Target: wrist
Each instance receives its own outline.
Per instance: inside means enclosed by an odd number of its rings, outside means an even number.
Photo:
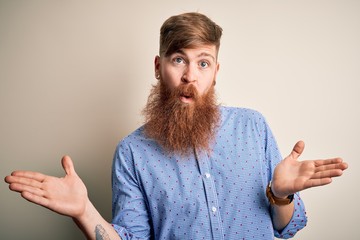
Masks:
[[[283,184],[278,182],[279,181],[273,179],[269,182],[268,186],[269,185],[273,194],[276,198],[285,199],[291,194],[288,192],[281,191]]]
[[[294,194],[289,195],[285,195],[277,194],[277,193],[273,191],[272,186],[272,182],[270,181],[266,189],[266,195],[271,205],[286,205],[290,204],[293,200],[294,196]]]
[[[279,199],[286,199],[289,195],[280,194],[275,190],[277,189],[274,189],[273,185],[270,185],[270,189],[273,194],[273,196]]]
[[[79,223],[89,221],[89,220],[93,214],[95,208],[89,199],[87,199],[85,204],[84,207],[81,212],[80,212],[76,215],[72,217],[74,221],[79,222]]]

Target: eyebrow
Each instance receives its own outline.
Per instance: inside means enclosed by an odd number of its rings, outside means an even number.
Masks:
[[[202,57],[209,57],[215,62],[216,62],[216,58],[211,54],[206,52],[201,52],[200,54],[196,56],[197,58]],[[187,56],[183,50],[182,49],[179,49],[179,50],[175,52],[183,55],[186,56]]]
[[[216,62],[215,57],[211,54],[204,52],[200,53],[197,57],[208,57],[212,58],[214,62]]]

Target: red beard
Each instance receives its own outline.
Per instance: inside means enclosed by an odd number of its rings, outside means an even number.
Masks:
[[[215,90],[213,85],[203,96],[200,97],[195,87],[191,84],[181,85],[172,91],[160,80],[158,84],[154,86],[151,92],[146,106],[143,111],[145,118],[145,125],[144,127],[146,136],[155,140],[169,153],[177,153],[183,155],[191,154],[195,150],[204,150],[209,152],[219,120],[219,111],[216,102]],[[193,102],[189,104],[181,102],[180,98],[185,96],[192,98]]]

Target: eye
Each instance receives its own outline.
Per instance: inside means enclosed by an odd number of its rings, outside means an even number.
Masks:
[[[181,64],[185,62],[184,61],[183,58],[179,57],[175,57],[173,60],[173,62],[177,64]]]
[[[203,68],[207,68],[209,65],[209,63],[205,61],[201,61],[199,64],[200,67]]]

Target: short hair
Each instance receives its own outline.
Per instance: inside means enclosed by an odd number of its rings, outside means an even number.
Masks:
[[[165,21],[162,26],[160,30],[160,45],[159,52],[160,56],[168,56],[184,48],[194,48],[201,45],[215,45],[218,53],[220,45],[220,41],[222,34],[222,28],[205,15],[195,12],[191,12],[178,15],[172,16]]]

